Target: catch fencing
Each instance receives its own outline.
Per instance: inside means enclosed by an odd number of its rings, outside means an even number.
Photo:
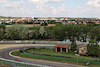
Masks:
[[[50,66],[43,65],[30,63],[24,62],[20,62],[12,60],[11,60],[0,58],[0,63],[2,63],[7,65],[11,65],[13,67],[52,67]]]

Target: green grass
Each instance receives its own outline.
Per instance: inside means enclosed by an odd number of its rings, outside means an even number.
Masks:
[[[26,51],[31,52],[44,54],[48,54],[57,55],[65,55],[63,56],[68,55],[72,55],[76,54],[70,51],[69,53],[61,52],[54,52],[56,51],[52,48],[53,49],[47,49],[42,48],[38,49],[29,49]]]
[[[69,57],[76,58],[75,53],[76,55],[76,53],[69,50],[69,53],[61,52],[55,52],[55,50],[53,49],[29,49],[26,51],[31,52],[42,54],[45,54],[56,55]],[[79,59],[90,60],[95,60],[99,59],[100,61],[100,58],[98,57],[95,58],[90,56],[81,56],[83,55],[79,56]]]
[[[73,64],[77,64],[77,60],[75,59],[62,58],[58,57],[45,56],[37,55],[30,54],[24,53],[19,54],[19,51],[16,51],[12,53],[14,55],[26,58],[39,59],[44,60],[53,61],[60,62]],[[100,63],[98,62],[90,62],[92,63],[88,66],[93,67],[100,67]],[[86,61],[87,63],[88,61],[79,60],[79,65],[85,65]]]
[[[6,28],[11,27],[11,25],[6,25]]]

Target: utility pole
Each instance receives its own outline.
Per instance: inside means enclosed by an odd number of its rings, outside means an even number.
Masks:
[[[79,54],[75,54],[77,57],[77,67],[78,67],[78,56],[81,56]]]
[[[73,51],[76,52],[77,54],[74,55],[77,56],[77,67],[78,67],[78,56],[80,56],[80,55],[79,53],[78,55],[78,51]]]

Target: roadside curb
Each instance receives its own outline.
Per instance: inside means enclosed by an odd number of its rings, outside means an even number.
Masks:
[[[22,57],[15,56],[11,54],[13,52],[18,50],[20,49],[15,49],[17,50],[14,50],[10,52],[9,53],[10,56],[16,58],[20,58]]]
[[[34,64],[25,62],[21,62],[24,63],[29,64],[34,66],[45,67],[53,67],[51,66],[44,65],[38,64]],[[9,53],[10,56],[16,58],[20,58],[22,57],[15,56],[11,54],[13,51],[16,51],[20,49],[15,49],[17,50],[13,50],[10,52]]]

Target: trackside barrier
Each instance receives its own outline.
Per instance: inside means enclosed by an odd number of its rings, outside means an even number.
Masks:
[[[0,44],[24,44],[22,43],[31,44],[36,44],[34,43],[39,44],[69,44],[67,45],[71,44],[71,42],[61,41],[39,41],[27,40],[15,40],[5,41],[1,40],[3,41],[0,41]],[[84,44],[88,44],[88,42],[76,42],[76,43],[81,45]]]
[[[12,60],[4,59],[5,58],[0,58],[0,63],[8,64],[14,67],[53,67],[51,66],[42,65],[38,64],[28,63],[24,62],[20,62]]]

